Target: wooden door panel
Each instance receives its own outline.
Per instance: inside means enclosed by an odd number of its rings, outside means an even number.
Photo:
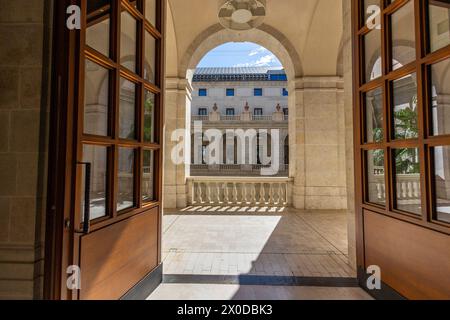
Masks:
[[[450,299],[450,236],[430,230],[375,213],[365,210],[364,216],[366,268],[370,265],[378,265],[381,269],[381,278],[383,282],[394,288],[401,294],[410,299]]]
[[[158,265],[158,224],[159,208],[155,208],[146,212],[84,236],[80,240],[81,289],[80,294],[80,299],[119,299]]]

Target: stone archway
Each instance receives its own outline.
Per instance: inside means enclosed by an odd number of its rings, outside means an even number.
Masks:
[[[223,44],[231,42],[250,42],[260,45],[273,53],[282,63],[288,77],[289,98],[288,105],[290,109],[289,118],[289,136],[294,137],[299,136],[298,131],[304,129],[297,126],[296,112],[297,96],[303,94],[296,89],[303,72],[302,64],[298,54],[294,47],[286,37],[276,29],[265,24],[256,29],[240,32],[225,29],[219,24],[214,24],[199,34],[181,57],[178,67],[178,77],[167,79],[166,108],[177,114],[177,129],[183,128],[190,133],[191,98],[192,86],[191,82],[195,68],[204,56],[213,49]],[[169,185],[165,179],[165,207],[172,208],[187,205],[187,178],[189,174],[189,167],[185,165],[170,165],[166,164],[165,168],[171,180]],[[304,151],[295,144],[303,142],[299,140],[290,139],[290,156],[293,157],[291,163],[295,164],[294,157],[301,158]],[[166,150],[170,150],[172,144],[170,132],[166,132]],[[295,179],[296,171],[296,166],[291,164],[289,176]],[[190,150],[191,146],[189,140],[185,139],[185,150]],[[303,208],[303,200],[299,205],[293,204],[299,208]],[[166,158],[171,157],[168,152]],[[296,154],[296,150],[301,153]]]
[[[280,32],[271,26],[264,24],[256,29],[240,32],[224,29],[220,24],[216,24],[203,31],[191,44],[182,57],[179,68],[179,76],[189,78],[191,70],[195,69],[198,64],[207,53],[216,47],[229,42],[252,42],[262,46],[272,52],[282,63],[285,69],[289,79],[294,79],[302,76],[303,72],[301,61],[299,56],[294,47],[286,37]]]

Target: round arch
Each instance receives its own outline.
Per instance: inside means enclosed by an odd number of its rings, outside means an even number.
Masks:
[[[191,44],[182,57],[179,67],[179,78],[187,77],[189,80],[192,76],[192,72],[201,60],[208,52],[221,45],[230,42],[252,42],[262,46],[272,52],[281,62],[286,71],[289,80],[292,80],[303,75],[302,66],[300,58],[294,47],[285,36],[273,27],[264,24],[256,29],[240,32],[224,29],[219,23],[208,28],[199,35]]]

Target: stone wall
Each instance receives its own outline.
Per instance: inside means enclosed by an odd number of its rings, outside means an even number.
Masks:
[[[345,152],[345,136],[344,131],[345,125],[343,101],[343,83],[341,77],[305,77],[295,79],[295,109],[290,108],[290,128],[291,134],[296,140],[290,139],[290,147],[292,156],[291,163],[291,175],[294,179],[293,196],[294,208],[311,210],[318,209],[347,209],[346,184],[345,169],[346,165]]]
[[[254,108],[263,108],[263,115],[270,115],[275,112],[278,104],[283,108],[288,108],[288,97],[283,96],[283,88],[287,88],[287,82],[276,82],[266,81],[252,82],[193,82],[192,103],[192,116],[198,115],[198,108],[208,108],[208,113],[212,111],[214,104],[218,104],[218,111],[225,116],[227,108],[234,108],[236,116],[244,111],[244,107],[247,101],[253,114]],[[227,97],[225,93],[228,88],[235,88],[235,97]],[[208,96],[204,97],[199,97],[198,91],[203,88],[208,90]],[[258,97],[254,95],[254,88],[259,88],[263,89],[263,96]]]
[[[51,9],[49,0],[0,0],[0,214],[0,298],[29,299],[42,297],[42,288],[45,208],[47,131],[48,107],[47,95],[42,88],[47,88],[48,78],[47,65],[50,33],[47,22]]]
[[[192,88],[188,80],[177,78],[166,78],[165,104],[164,113],[165,122],[164,125],[164,161],[163,202],[163,208],[183,208],[187,206],[187,178],[189,174],[189,166],[184,164],[190,162],[190,135],[189,135],[191,123],[191,99]],[[187,153],[178,156],[180,164],[173,163],[172,152],[178,143],[172,140],[172,134],[178,129],[187,130],[186,139],[184,142]]]

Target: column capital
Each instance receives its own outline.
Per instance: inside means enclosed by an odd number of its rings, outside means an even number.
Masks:
[[[166,90],[173,91],[185,91],[189,94],[191,94],[193,90],[192,84],[191,83],[188,79],[184,78],[174,77],[166,77],[165,81],[166,89]]]

